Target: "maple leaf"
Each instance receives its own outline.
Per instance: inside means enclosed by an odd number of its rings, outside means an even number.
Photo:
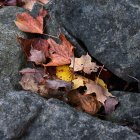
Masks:
[[[61,44],[57,44],[53,39],[48,39],[48,42],[50,46],[49,51],[50,56],[51,60],[48,64],[44,64],[44,66],[60,66],[68,64],[72,63],[71,62],[71,58],[72,58],[74,54],[73,53],[73,46],[71,44],[62,33],[60,36],[61,43],[62,42]]]
[[[82,76],[78,75],[76,75],[72,81],[73,85],[73,89],[76,89],[80,87],[81,86],[86,86],[87,90],[86,89],[85,95],[89,95],[90,94],[95,93],[96,95],[97,100],[100,101],[104,106],[104,102],[105,102],[108,96],[113,97],[111,93],[110,92],[109,93],[107,89],[103,87],[99,84],[97,84],[97,83]]]
[[[87,55],[83,55],[79,58],[74,58],[74,59],[71,64],[70,67],[71,67],[75,70],[73,71],[83,71],[88,74],[90,74],[92,72],[97,72],[97,71],[99,67],[100,66],[97,66],[95,62],[91,62],[92,59],[91,58],[88,54]]]
[[[87,88],[87,92],[86,90],[85,94],[89,94],[96,93],[96,97],[98,101],[99,101],[104,105],[105,100],[106,102],[107,97],[111,96],[113,95],[109,92],[108,91],[108,90],[104,88],[95,82],[91,80],[89,80],[85,85]]]
[[[36,33],[43,34],[43,18],[47,15],[47,11],[43,9],[42,8],[39,12],[39,15],[35,18],[34,18],[26,12],[24,12],[20,14],[17,15],[15,23],[20,30],[25,32]]]
[[[46,59],[44,53],[41,51],[39,51],[35,49],[31,49],[30,54],[31,52],[31,56],[29,57],[29,61],[35,62],[36,64],[40,64],[45,63]]]
[[[38,38],[30,39],[25,39],[21,37],[17,37],[17,38],[19,42],[22,47],[23,51],[28,59],[29,56],[30,58],[31,52],[30,54],[31,49],[35,49],[39,51],[42,51],[44,53],[45,57],[48,57],[49,56],[48,51],[48,41],[45,39]]]

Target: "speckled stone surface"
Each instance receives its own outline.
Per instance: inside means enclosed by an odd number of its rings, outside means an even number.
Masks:
[[[80,42],[81,42],[81,46],[85,48],[89,53],[91,55],[104,65],[115,74],[123,79],[131,82],[136,80],[129,77],[134,77],[140,80],[140,73],[139,69],[140,65],[140,10],[140,4],[139,0],[87,0],[83,1],[79,0],[50,0],[49,7],[48,5],[45,7],[49,9],[52,20],[56,20],[57,24],[63,27],[74,37]]]
[[[102,121],[85,113],[79,112],[66,104],[58,100],[54,99],[50,99],[47,101],[35,94],[22,91],[20,92],[12,92],[6,93],[4,97],[0,99],[0,139],[3,140],[15,139],[28,140],[66,140],[64,139],[73,140],[80,140],[84,139],[93,140],[93,139],[100,140],[136,140],[140,139],[139,135],[135,133],[127,127],[123,127],[106,121]]]
[[[113,91],[112,94],[117,97],[118,97],[119,102],[120,102],[118,107],[117,108],[112,114],[108,115],[107,119],[113,122],[118,122],[134,125],[136,126],[136,130],[137,128],[140,132],[140,93],[123,92],[119,91]]]
[[[17,34],[18,35],[24,37],[25,37],[25,34],[18,30],[19,29],[15,26],[14,21],[16,17],[16,14],[24,11],[24,9],[16,7],[6,7],[0,9],[0,88],[1,94],[12,89],[17,87],[19,79],[19,69],[20,71],[22,64],[23,66],[23,53],[19,44],[16,39]]]

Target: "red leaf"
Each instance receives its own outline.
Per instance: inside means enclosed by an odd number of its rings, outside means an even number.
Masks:
[[[27,57],[28,57],[32,54],[30,52],[31,48],[35,49],[39,51],[42,51],[44,53],[45,57],[48,57],[48,41],[45,39],[38,38],[30,39],[25,39],[21,37],[17,37],[18,40],[21,45],[24,52]]]
[[[34,18],[26,12],[24,12],[20,14],[17,15],[15,23],[20,30],[25,32],[36,33],[43,34],[43,19],[47,14],[47,12],[48,11],[44,10],[41,9],[38,16],[35,18]]]
[[[48,39],[48,42],[50,46],[49,52],[51,60],[51,62],[48,62],[50,63],[43,65],[46,66],[59,66],[69,64],[71,63],[71,59],[73,56],[73,47],[69,41],[67,40],[63,34],[61,34],[60,37],[62,43],[61,44],[57,44],[53,39]]]

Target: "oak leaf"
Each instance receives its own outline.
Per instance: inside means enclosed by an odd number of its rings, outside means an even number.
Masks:
[[[99,67],[100,66],[97,66],[95,62],[91,62],[92,59],[91,58],[88,54],[87,55],[83,55],[79,58],[74,58],[74,59],[71,64],[70,67],[71,67],[75,70],[73,71],[83,71],[88,74],[90,74],[92,72],[97,72],[97,71]]]
[[[71,44],[62,33],[60,36],[61,43],[62,42],[61,44],[57,44],[53,39],[48,39],[48,42],[50,46],[49,51],[50,58],[51,60],[48,64],[44,64],[44,66],[60,66],[68,64],[72,63],[71,62],[71,58],[72,58],[74,54],[73,53],[73,46]]]
[[[15,23],[20,30],[25,32],[36,33],[43,34],[43,18],[47,15],[47,11],[43,9],[42,8],[39,12],[39,15],[35,18],[34,18],[29,14],[26,12],[24,12],[20,14],[18,14],[16,18]]]

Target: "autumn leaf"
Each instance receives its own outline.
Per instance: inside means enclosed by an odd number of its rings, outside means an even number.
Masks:
[[[20,14],[18,14],[16,18],[15,23],[20,30],[26,32],[32,33],[36,33],[43,34],[43,18],[47,15],[47,11],[42,9],[39,11],[39,15],[35,18],[34,18],[26,12],[24,12]]]
[[[76,89],[82,86],[85,86],[85,83],[88,82],[88,79],[82,76],[78,75],[74,75],[74,77],[72,81],[73,85],[72,89]]]
[[[102,105],[101,104],[99,101],[97,101],[96,97],[95,97],[91,95],[84,95],[78,94],[80,100],[80,104],[82,108],[82,110],[86,111],[85,112],[90,114],[93,115],[97,113]]]
[[[61,43],[62,42],[61,44],[57,44],[53,39],[48,39],[48,42],[50,46],[49,51],[51,61],[47,64],[44,64],[44,66],[60,66],[68,64],[72,63],[71,62],[71,58],[72,58],[74,54],[73,53],[73,46],[71,44],[62,33],[60,36]]]
[[[20,81],[21,82],[19,82],[23,89],[32,91],[33,92],[38,92],[39,91],[38,84],[41,80],[42,79],[44,74],[43,70],[31,69],[32,68],[27,68],[20,71],[20,73],[24,75],[22,77]]]
[[[71,67],[75,70],[73,71],[83,71],[88,74],[90,74],[92,72],[97,72],[97,71],[99,67],[100,66],[97,66],[95,62],[91,62],[92,59],[91,58],[88,54],[87,55],[83,55],[79,58],[74,58],[74,59],[71,64],[70,67]]]
[[[0,6],[23,6],[24,4],[23,0],[1,0],[0,2]]]
[[[85,112],[90,114],[93,115],[95,114],[100,110],[101,104],[99,101],[97,101],[96,97],[92,95],[84,95],[80,94],[77,90],[73,90],[69,93],[68,94],[68,103],[79,110],[85,111]]]
[[[54,79],[56,80],[46,80],[46,85],[48,89],[51,88],[49,89],[54,89],[58,90],[60,88],[65,88],[66,91],[70,91],[71,89],[71,82],[67,82],[59,79]]]
[[[57,66],[56,69],[56,75],[59,79],[70,82],[71,80],[72,82],[73,76],[72,70],[71,72],[69,65],[68,67],[68,65],[65,65],[61,66]]]
[[[107,86],[105,82],[101,79],[97,77],[95,81],[96,83],[100,85],[104,88],[107,89]]]
[[[89,95],[93,93],[97,94],[96,95],[97,100],[100,101],[103,105],[109,95],[111,98],[112,96],[112,94],[106,89],[99,84],[98,84],[95,82],[84,77],[79,75],[75,75],[74,79],[72,81],[73,85],[73,89],[76,89],[80,87],[81,86],[86,86],[87,89],[85,93],[83,94],[88,95]]]
[[[32,55],[29,57],[29,61],[35,62],[37,65],[40,64],[45,63],[46,59],[44,53],[41,51],[39,51],[35,49],[31,49],[30,54]]]
[[[104,105],[106,115],[107,114],[108,114],[112,113],[115,109],[115,108],[118,103],[118,99],[114,97],[107,97],[107,98]]]
[[[112,97],[112,95],[109,91],[108,93],[108,90],[104,88],[95,82],[91,80],[89,80],[85,85],[87,88],[87,92],[86,90],[85,94],[90,94],[95,93],[96,95],[97,100],[101,102],[103,105],[106,100],[108,96],[109,98],[109,96]]]
[[[30,54],[31,49],[36,49],[34,50],[42,51],[46,58],[47,57],[49,56],[48,51],[48,41],[45,39],[38,38],[30,39],[25,39],[21,37],[17,37],[17,39],[22,47],[23,51],[28,59],[29,56],[30,58],[31,52]]]

